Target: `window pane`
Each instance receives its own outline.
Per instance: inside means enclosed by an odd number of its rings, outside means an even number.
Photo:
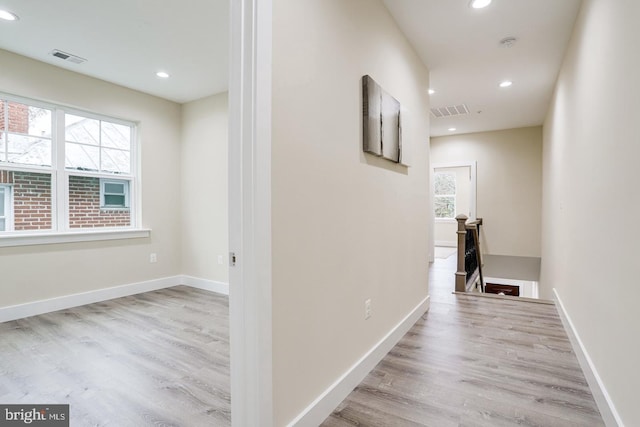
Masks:
[[[455,196],[437,196],[434,198],[435,210],[435,218],[455,218]]]
[[[51,174],[13,171],[13,210],[14,230],[18,231],[23,230],[50,230],[52,227],[52,212],[51,205],[52,201],[51,182]]]
[[[435,195],[454,195],[456,192],[456,179],[455,174],[451,173],[444,173],[440,172],[435,174]]]
[[[102,124],[102,138],[101,142],[103,147],[116,148],[127,150],[131,150],[131,127],[103,121]]]
[[[14,102],[8,102],[9,126],[9,132],[13,132],[27,135],[38,136],[51,137],[52,129],[52,111],[44,108],[36,107]]]
[[[123,195],[106,195],[104,196],[105,202],[105,206],[125,207],[125,196]]]
[[[104,190],[106,194],[124,194],[124,184],[116,183],[105,183],[105,188]]]
[[[87,118],[69,114],[65,114],[65,137],[66,141],[92,145],[99,145],[100,128],[100,124],[99,120]]]
[[[100,192],[100,179],[95,177],[77,176],[70,176],[68,192],[69,194],[69,227],[74,229],[83,228],[126,227],[131,225],[130,210],[118,209],[101,209]],[[122,185],[128,185],[127,180]],[[120,204],[125,204],[123,199]],[[114,196],[123,198],[125,196]]]
[[[4,218],[0,218],[0,232],[2,231],[6,231],[6,220]]]
[[[6,189],[4,187],[0,187],[0,217],[4,217],[5,215],[5,193]]]
[[[9,132],[22,133],[20,134],[35,136],[43,136],[47,138],[51,138],[52,121],[51,123],[52,111],[48,109],[31,106],[17,102],[8,102],[9,114]]]
[[[7,161],[11,163],[44,166],[51,166],[52,156],[52,147],[50,139],[43,139],[19,135],[9,134],[7,137]]]
[[[125,151],[113,149],[108,149],[104,148],[106,149],[102,149],[102,171],[118,173],[130,173],[131,168],[130,165],[131,162],[130,157],[130,151]]]
[[[65,143],[65,167],[68,169],[82,170],[99,171],[99,148],[90,146],[71,143]]]

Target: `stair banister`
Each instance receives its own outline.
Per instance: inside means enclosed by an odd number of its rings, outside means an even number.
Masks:
[[[466,292],[466,282],[465,255],[466,249],[465,245],[466,235],[466,222],[468,218],[465,214],[461,214],[455,217],[458,224],[457,235],[457,243],[458,247],[457,254],[457,270],[455,274],[455,292]]]

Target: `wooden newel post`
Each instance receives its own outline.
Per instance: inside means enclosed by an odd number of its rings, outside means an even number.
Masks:
[[[455,292],[466,292],[466,279],[465,256],[466,228],[466,222],[468,217],[462,214],[455,218],[458,223],[457,236],[458,236],[457,243],[457,271],[455,274]]]

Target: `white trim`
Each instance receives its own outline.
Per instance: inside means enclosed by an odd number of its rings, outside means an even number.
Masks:
[[[457,224],[457,220],[454,218],[435,218],[435,222],[438,223],[442,223]],[[436,196],[435,196],[433,197],[438,197]]]
[[[108,300],[176,286],[181,284],[181,276],[173,276],[164,278],[135,283],[63,296],[0,308],[0,322],[4,322],[70,308]]]
[[[228,295],[230,286],[226,283],[183,275],[178,275],[158,279],[106,288],[75,294],[66,295],[44,300],[40,300],[12,306],[0,307],[0,323],[4,322],[48,313],[61,310],[133,295],[183,285],[224,295]]]
[[[201,289],[213,292],[224,295],[229,295],[229,284],[221,282],[205,279],[195,277],[186,275],[182,275],[184,276],[180,276],[181,284],[189,286],[195,288]]]
[[[470,215],[471,219],[477,219],[477,161],[462,161],[458,162],[442,163],[432,164],[432,176],[434,175],[435,169],[449,168],[464,167],[470,167],[471,179],[471,192]],[[433,187],[434,183],[430,186]]]
[[[409,330],[429,308],[430,299],[428,295],[403,319],[384,337],[375,345],[359,360],[351,367],[287,426],[291,427],[319,426],[333,411],[387,354]]]
[[[434,241],[434,246],[449,247],[457,247],[457,242],[455,241],[449,241],[438,240]]]
[[[230,294],[231,388],[231,417],[233,427],[255,426],[268,427],[273,426],[272,339],[271,209],[271,140],[272,0],[237,0],[231,2],[230,39],[229,112],[229,247],[237,262],[229,270]]]
[[[556,289],[553,288],[554,299],[556,300],[559,314],[562,322],[572,345],[574,351],[581,366],[586,379],[604,422],[607,427],[624,427],[623,421],[618,413],[612,400],[606,389],[604,384],[577,331]]]
[[[0,183],[0,188],[4,188],[3,202],[4,212],[5,226],[4,232],[8,232],[13,231],[14,227],[13,206],[13,185],[11,184]]]
[[[0,235],[0,247],[26,246],[35,245],[69,243],[95,241],[117,240],[139,238],[146,238],[150,237],[151,229],[124,229],[94,230],[88,231],[84,229],[81,231],[28,233],[15,232],[5,235]]]

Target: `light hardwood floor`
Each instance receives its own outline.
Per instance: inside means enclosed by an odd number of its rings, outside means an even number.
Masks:
[[[50,403],[69,403],[71,424],[76,427],[93,426],[229,426],[230,422],[228,300],[225,296],[184,286],[166,289],[0,324],[0,402],[33,404]]]
[[[208,292],[181,286],[0,324],[0,403],[70,403],[72,426],[230,426],[228,298]],[[322,425],[327,426],[526,426],[599,426],[603,424],[554,307],[548,305],[452,295],[455,259],[437,260],[431,270],[431,309]]]
[[[568,426],[583,427],[604,425],[555,308],[551,305],[451,294],[454,287],[455,255],[445,260],[437,259],[430,271],[431,308],[352,393],[341,404],[322,425],[327,427],[342,426],[484,426],[488,427],[511,426]]]

